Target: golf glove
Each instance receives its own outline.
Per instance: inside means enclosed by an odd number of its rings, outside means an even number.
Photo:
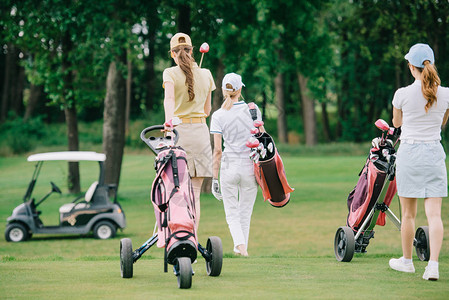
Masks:
[[[211,187],[212,193],[217,200],[222,201],[223,198],[220,189],[220,185],[218,179],[214,178],[212,180],[212,185]]]

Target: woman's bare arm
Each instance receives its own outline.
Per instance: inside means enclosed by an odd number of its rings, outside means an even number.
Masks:
[[[398,128],[402,126],[403,120],[403,115],[402,110],[398,109],[397,108],[393,106],[393,126],[396,128]]]
[[[175,99],[174,84],[171,82],[165,82],[164,84],[165,88],[164,95],[164,102],[165,120],[166,122],[170,120],[174,117],[175,103]]]
[[[210,115],[211,109],[211,91],[207,97],[204,107],[204,111],[207,117]]]
[[[213,178],[218,178],[222,153],[222,135],[220,134],[214,134],[214,142],[213,161],[213,169],[212,167],[213,174]]]
[[[442,124],[443,128],[447,123],[449,116],[449,109],[447,109],[444,115]]]

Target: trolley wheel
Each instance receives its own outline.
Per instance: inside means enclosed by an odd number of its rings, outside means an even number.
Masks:
[[[210,261],[206,261],[206,265],[207,273],[210,276],[219,276],[221,272],[223,259],[223,253],[222,242],[220,238],[216,236],[211,236],[213,237],[209,237],[207,241],[206,250],[210,253],[211,257],[212,257]]]
[[[132,247],[132,243],[131,239],[127,238],[124,238],[120,240],[120,265],[121,277],[124,278],[132,278],[133,276],[133,258],[132,254],[133,252]]]
[[[175,267],[177,271],[176,276],[177,274],[178,286],[179,288],[183,289],[187,289],[191,287],[192,281],[192,275],[193,275],[191,263],[191,259],[188,257],[181,257],[177,259],[177,262]]]
[[[6,241],[11,242],[19,242],[28,240],[30,237],[29,231],[27,227],[26,226],[16,222],[17,223],[11,223],[7,225],[5,232],[5,237]]]
[[[350,227],[346,226],[341,226],[337,231],[335,236],[334,245],[334,250],[337,261],[350,262],[352,259],[355,251],[355,247],[354,232]]]
[[[418,258],[422,261],[427,261],[430,259],[430,255],[429,234],[429,230],[428,226],[422,226],[416,229],[415,238],[414,244]]]

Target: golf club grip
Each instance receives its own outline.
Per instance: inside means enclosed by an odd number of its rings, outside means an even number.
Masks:
[[[149,132],[159,130],[159,131],[164,129],[164,125],[153,125],[142,130],[140,137],[143,142],[147,143],[148,138],[145,137],[145,135]],[[179,136],[178,131],[175,129],[173,129],[174,135],[175,133],[174,140],[174,144],[176,144],[178,140]]]

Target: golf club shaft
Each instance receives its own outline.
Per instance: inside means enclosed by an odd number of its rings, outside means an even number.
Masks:
[[[204,55],[204,54],[203,52],[200,60],[199,67],[201,68],[202,63]]]

